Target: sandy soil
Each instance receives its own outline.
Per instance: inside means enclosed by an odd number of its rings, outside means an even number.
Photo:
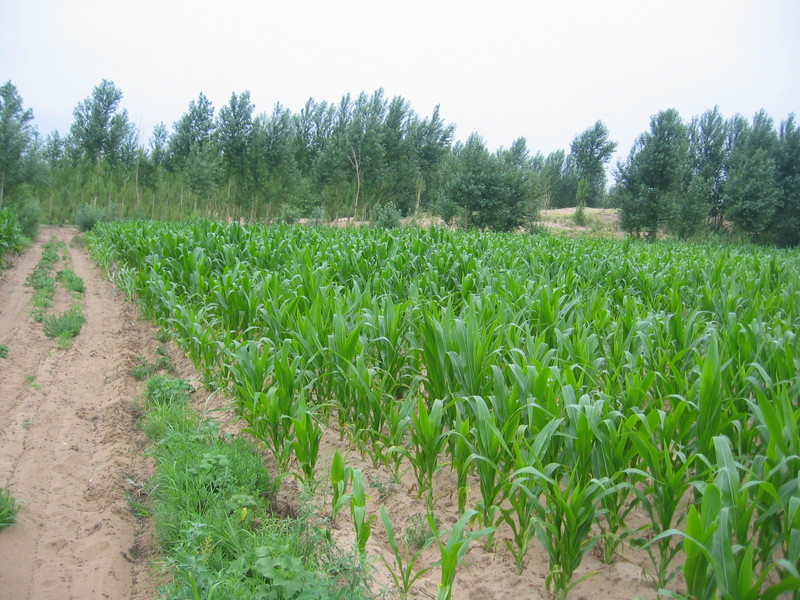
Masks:
[[[43,243],[53,237],[68,244],[78,232],[69,228],[43,227],[38,242],[17,259],[13,268],[0,275],[0,342],[9,345],[8,359],[0,359],[0,486],[9,488],[21,507],[16,524],[0,532],[0,600],[85,600],[98,598],[144,600],[154,597],[147,554],[147,536],[129,511],[126,495],[134,482],[146,475],[148,466],[140,451],[144,443],[127,408],[142,388],[130,375],[128,371],[143,345],[153,347],[151,328],[137,319],[133,308],[124,302],[110,283],[103,280],[83,249],[71,248],[72,268],[87,284],[83,303],[86,321],[80,334],[66,350],[44,335],[41,323],[34,322],[30,314],[32,290],[24,282],[41,257]],[[52,311],[64,311],[73,301],[60,286]]]

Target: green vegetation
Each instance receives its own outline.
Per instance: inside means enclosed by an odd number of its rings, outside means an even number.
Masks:
[[[148,381],[146,392],[146,415],[141,423],[153,446],[152,453],[156,461],[157,473],[149,484],[151,495],[150,506],[135,506],[138,511],[152,512],[170,576],[168,581],[160,590],[161,597],[173,599],[220,598],[270,598],[293,599],[308,598],[355,599],[367,597],[360,567],[352,558],[338,554],[310,514],[296,518],[280,515],[274,508],[275,483],[264,468],[263,461],[253,444],[243,439],[222,437],[213,423],[204,420],[186,405],[188,385],[182,381],[159,376]]]
[[[9,349],[7,344],[0,344],[0,358],[7,358],[8,356]]]
[[[144,311],[173,336],[209,382],[228,395],[250,434],[302,483],[313,485],[319,430],[333,426],[373,462],[395,474],[411,468],[429,508],[429,524],[442,559],[441,597],[450,595],[454,573],[473,534],[466,530],[467,519],[491,548],[495,528],[508,523],[513,533],[508,545],[520,569],[529,544],[539,543],[551,559],[546,585],[556,597],[566,598],[585,554],[598,547],[607,563],[624,547],[644,549],[651,561],[646,571],[656,587],[673,594],[679,568],[696,591],[705,581],[706,597],[738,597],[763,581],[759,599],[800,588],[798,485],[800,478],[800,381],[797,376],[800,269],[797,251],[710,244],[656,243],[414,229],[349,229],[226,225],[198,221],[187,223],[121,222],[99,224],[86,241],[126,269]],[[363,476],[336,455],[330,476],[334,520],[348,507],[361,555],[378,515],[365,510]],[[448,536],[436,523],[435,471],[451,467],[458,482],[459,520]],[[404,564],[395,564],[401,593],[408,582],[410,555],[397,545]],[[468,477],[477,477],[479,501],[470,507],[464,488]],[[687,511],[685,500],[693,493],[696,500]],[[631,511],[646,524],[634,526]]]
[[[7,527],[14,523],[19,508],[14,499],[6,488],[0,488],[0,529]]]
[[[78,335],[85,321],[82,309],[78,306],[70,309],[60,315],[49,315],[44,318],[44,332],[49,337],[57,338],[62,345]]]
[[[75,222],[84,232],[113,217],[179,219],[188,216],[293,224],[303,217],[316,224],[342,217],[395,224],[398,216],[386,208],[394,205],[401,216],[436,213],[451,225],[505,231],[534,228],[538,209],[577,207],[577,223],[582,224],[584,207],[619,207],[625,232],[654,239],[665,234],[689,239],[719,236],[781,246],[800,245],[800,131],[791,113],[778,127],[762,109],[749,121],[739,114],[725,119],[716,107],[686,122],[674,108],[658,112],[614,172],[614,188],[606,194],[606,169],[617,146],[602,120],[576,134],[568,150],[532,154],[524,137],[492,153],[477,132],[463,142],[454,141],[455,125],[446,123],[436,106],[430,116],[420,117],[403,97],[387,98],[383,90],[344,96],[338,103],[310,99],[297,114],[278,103],[270,114],[256,114],[248,92],[235,93],[217,110],[202,92],[170,127],[159,122],[148,143],[140,143],[135,126],[122,106],[123,92],[111,81],[103,80],[74,108],[74,122],[65,136],[53,131],[41,144],[32,123],[33,116],[11,81],[0,87],[0,184],[0,208],[6,202],[18,210],[24,234],[33,237],[39,209],[47,222]]]
[[[15,254],[19,253],[22,247],[23,243],[22,233],[16,213],[10,209],[6,208],[0,208],[0,268],[3,268],[6,264],[4,257],[8,254]]]
[[[74,273],[71,269],[65,269],[57,273],[56,279],[63,282],[64,286],[69,290],[82,295],[85,291],[85,285],[83,280]]]

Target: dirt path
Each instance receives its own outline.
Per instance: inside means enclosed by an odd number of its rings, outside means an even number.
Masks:
[[[147,557],[140,556],[142,527],[130,513],[125,494],[129,479],[146,473],[147,465],[140,451],[143,443],[128,411],[131,400],[141,391],[141,385],[130,377],[129,370],[136,356],[153,347],[152,330],[101,276],[83,249],[71,248],[72,268],[87,284],[83,303],[86,322],[69,349],[60,348],[30,316],[32,291],[24,282],[41,257],[42,243],[54,237],[68,245],[78,231],[66,228],[44,227],[35,243],[0,280],[0,343],[9,345],[8,359],[0,359],[0,486],[8,488],[21,505],[16,524],[0,532],[0,600],[85,600],[98,598],[147,600],[153,596]],[[50,311],[58,311],[70,298],[62,297]]]

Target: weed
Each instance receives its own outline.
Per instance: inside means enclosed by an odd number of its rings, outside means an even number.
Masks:
[[[193,390],[192,386],[185,381],[165,375],[154,375],[147,380],[145,394],[146,399],[150,402],[156,404],[174,403],[185,404],[188,402],[189,395]]]
[[[425,514],[419,513],[412,516],[404,534],[405,542],[411,547],[418,550],[427,547],[432,539],[433,532]],[[438,517],[434,517],[436,526],[440,526]]]
[[[139,363],[131,369],[131,376],[140,381],[143,381],[149,378],[156,370],[154,366],[148,362],[144,356],[138,356]]]
[[[14,523],[17,512],[19,508],[14,499],[6,488],[0,488],[0,529],[4,528]]]
[[[56,279],[63,282],[64,286],[70,291],[82,294],[85,292],[85,285],[83,279],[79,277],[70,269],[65,269],[57,273]]]
[[[33,426],[33,421],[29,419],[25,419],[22,424],[23,428],[27,430],[28,429]]]
[[[0,344],[0,358],[7,358],[8,356],[8,352],[9,350],[8,345],[4,344]]]
[[[44,318],[44,331],[47,336],[59,338],[59,342],[63,342],[78,335],[85,321],[85,319],[79,307],[74,307],[60,315],[51,315]]]

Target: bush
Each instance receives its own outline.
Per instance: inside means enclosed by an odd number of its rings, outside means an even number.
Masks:
[[[111,215],[107,208],[93,208],[89,206],[81,206],[76,210],[74,217],[75,225],[83,232],[91,231],[98,222],[105,222],[113,220]]]
[[[292,225],[296,224],[300,217],[300,213],[297,207],[290,204],[282,204],[279,209],[277,217],[277,222]]]
[[[402,217],[401,213],[394,203],[388,202],[386,203],[378,203],[370,210],[370,221],[373,226],[383,228],[395,228],[400,226]]]
[[[39,228],[40,216],[41,211],[38,202],[34,201],[29,201],[22,204],[17,210],[19,224],[23,235],[32,241],[37,237]]]

